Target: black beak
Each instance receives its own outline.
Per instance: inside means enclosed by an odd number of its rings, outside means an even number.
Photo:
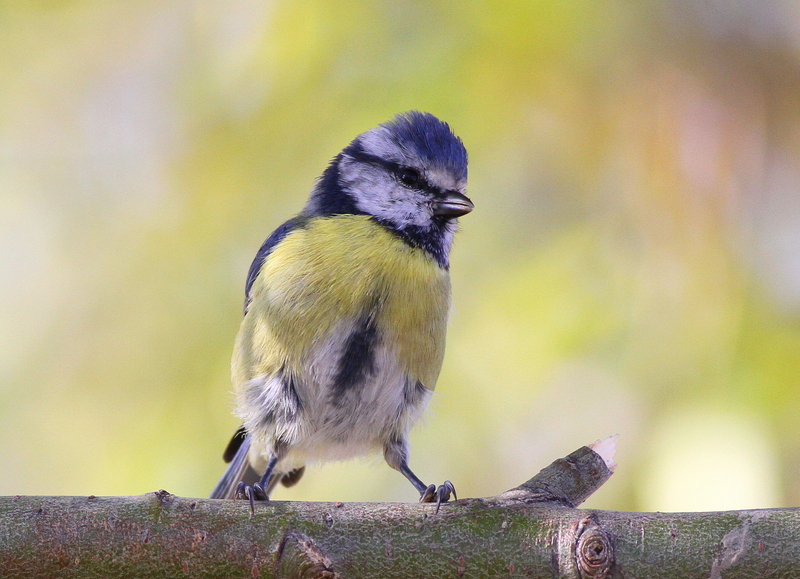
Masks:
[[[469,198],[459,192],[453,191],[446,191],[444,196],[436,199],[433,205],[433,214],[439,216],[454,218],[464,215],[470,212],[474,209],[474,205]]]

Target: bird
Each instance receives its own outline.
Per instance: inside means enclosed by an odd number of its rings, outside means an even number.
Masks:
[[[243,320],[235,340],[231,366],[236,415],[242,422],[222,456],[229,464],[210,498],[247,498],[252,519],[256,501],[266,501],[278,482],[290,487],[300,480],[307,464],[348,459],[380,451],[390,467],[400,472],[420,494],[420,503],[436,503],[436,512],[457,493],[452,483],[426,484],[409,468],[409,432],[429,402],[442,366],[451,297],[449,254],[459,218],[475,209],[466,194],[468,154],[464,145],[447,124],[428,112],[409,111],[361,134],[333,158],[316,183],[302,211],[278,227],[259,248],[246,279]]]

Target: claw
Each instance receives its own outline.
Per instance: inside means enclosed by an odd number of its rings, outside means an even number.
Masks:
[[[251,486],[241,481],[237,486],[237,490],[234,497],[234,501],[239,497],[248,499],[250,507],[250,519],[254,518],[255,510],[255,500],[262,500],[267,501],[269,500],[262,486],[258,482]]]
[[[420,496],[419,502],[424,503],[433,502],[436,495],[436,485],[430,484]]]
[[[427,487],[420,497],[420,502],[436,502],[436,506],[435,513],[438,513],[440,508],[441,504],[449,501],[451,497],[451,493],[457,500],[457,494],[454,485],[448,480],[438,487],[432,484]]]
[[[455,500],[458,500],[456,490],[452,482],[448,480],[446,480],[443,484],[443,486],[447,488],[448,491],[452,493]],[[448,499],[449,501],[449,496]]]
[[[269,500],[265,490],[260,483],[256,483],[252,485],[254,497],[258,500],[264,501]]]
[[[450,481],[445,481],[445,483],[439,486],[436,490],[436,507],[435,514],[438,514],[440,507],[442,502],[446,502],[450,500],[451,491],[454,495],[455,491],[454,487]]]

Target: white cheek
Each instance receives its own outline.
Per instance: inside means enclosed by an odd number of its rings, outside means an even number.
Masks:
[[[403,187],[396,184],[390,194],[388,204],[385,211],[386,218],[400,225],[406,226],[410,225],[423,226],[430,224],[431,214],[431,209],[426,197],[416,192]]]
[[[363,165],[345,158],[340,171],[340,178],[353,198],[357,207],[366,213],[391,222],[400,227],[413,225],[424,226],[430,224],[431,210],[425,196],[417,191],[403,187],[383,170],[369,165]]]
[[[363,211],[390,222],[400,227],[413,226],[425,226],[430,224],[431,216],[430,207],[423,196],[408,190],[397,184],[390,185],[362,191],[364,197],[356,203]]]

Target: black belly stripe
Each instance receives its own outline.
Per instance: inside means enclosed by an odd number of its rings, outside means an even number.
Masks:
[[[347,339],[338,366],[332,387],[332,394],[335,401],[374,374],[376,369],[375,352],[380,339],[373,311],[360,318],[354,329]]]

